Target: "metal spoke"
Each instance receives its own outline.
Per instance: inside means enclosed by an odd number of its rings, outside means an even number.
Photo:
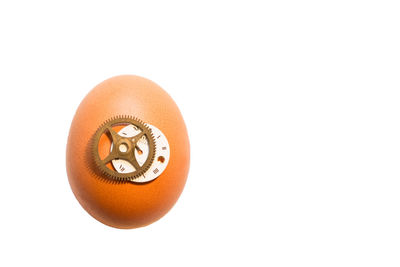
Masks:
[[[143,132],[140,133],[132,138],[132,142],[135,144],[139,143],[138,142],[145,133]]]
[[[112,141],[115,145],[119,139],[120,140],[121,137],[118,134],[112,127],[108,126],[107,129],[109,132],[112,138]]]
[[[135,170],[139,170],[140,168],[140,166],[136,159],[136,158],[133,153],[131,154],[130,154],[123,158],[126,160],[134,166]]]
[[[101,161],[105,164],[106,164],[111,161],[117,158],[118,156],[117,154],[112,151],[106,158]]]

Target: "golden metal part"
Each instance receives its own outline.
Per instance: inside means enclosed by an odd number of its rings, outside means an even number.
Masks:
[[[145,123],[138,119],[131,116],[118,116],[108,120],[101,125],[96,132],[93,139],[92,153],[94,158],[94,161],[101,172],[111,179],[119,181],[133,181],[138,177],[144,174],[149,168],[154,160],[155,150],[155,140],[151,130]],[[121,159],[130,163],[135,169],[135,171],[127,173],[120,173],[114,169],[109,168],[106,164],[116,159]],[[103,159],[100,158],[99,151],[99,147],[100,138],[106,133],[112,143],[112,148],[109,154]],[[118,125],[133,125],[136,129],[140,131],[137,135],[130,137],[124,137],[118,134],[113,128]],[[149,152],[146,161],[140,166],[135,155],[135,149],[140,155],[142,152],[138,145],[139,140],[145,138],[147,141]]]

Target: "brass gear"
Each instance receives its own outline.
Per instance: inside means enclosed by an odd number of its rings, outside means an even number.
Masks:
[[[99,127],[94,136],[93,139],[92,153],[94,158],[94,161],[99,170],[109,178],[118,181],[133,181],[147,171],[153,162],[156,149],[155,140],[152,131],[143,121],[131,116],[125,115],[114,117],[106,121]],[[138,149],[137,142],[144,136],[146,137],[149,148],[149,153],[147,158],[143,165],[140,166],[135,156],[135,149]],[[128,173],[120,173],[115,170],[108,167],[105,165],[115,159],[122,159],[128,161],[135,169],[135,171]],[[98,147],[101,136],[107,133],[109,133],[113,145],[110,153],[102,160],[98,152]],[[119,135],[112,127],[118,125],[124,125],[122,124],[132,125],[141,131],[140,133],[132,137],[124,137]],[[122,144],[126,150],[122,151],[119,148]]]

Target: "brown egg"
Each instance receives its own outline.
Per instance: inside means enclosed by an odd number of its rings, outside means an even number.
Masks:
[[[84,209],[94,218],[107,225],[118,228],[135,228],[145,226],[159,219],[167,213],[177,201],[184,187],[188,175],[190,153],[188,136],[185,124],[179,109],[173,100],[165,91],[152,81],[138,76],[125,75],[111,78],[99,84],[83,99],[76,112],[71,125],[68,139],[66,155],[66,165],[69,182],[75,196]],[[123,122],[114,124],[106,124],[117,122],[121,117]],[[158,142],[163,138],[166,145]],[[146,133],[147,125],[150,131]]]

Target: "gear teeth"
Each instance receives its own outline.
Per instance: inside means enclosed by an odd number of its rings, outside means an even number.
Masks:
[[[136,179],[142,175],[149,169],[155,158],[156,146],[154,135],[150,127],[146,123],[139,119],[133,116],[127,115],[118,115],[108,119],[99,126],[94,136],[92,144],[92,155],[97,166],[101,173],[106,177],[112,180],[122,182],[131,181],[132,183]],[[149,147],[149,153],[148,157],[145,162],[140,169],[132,173],[118,173],[117,171],[109,169],[102,161],[98,153],[98,144],[101,136],[106,133],[106,126],[112,126],[121,123],[125,123],[137,126],[143,133],[144,131],[148,141]]]

